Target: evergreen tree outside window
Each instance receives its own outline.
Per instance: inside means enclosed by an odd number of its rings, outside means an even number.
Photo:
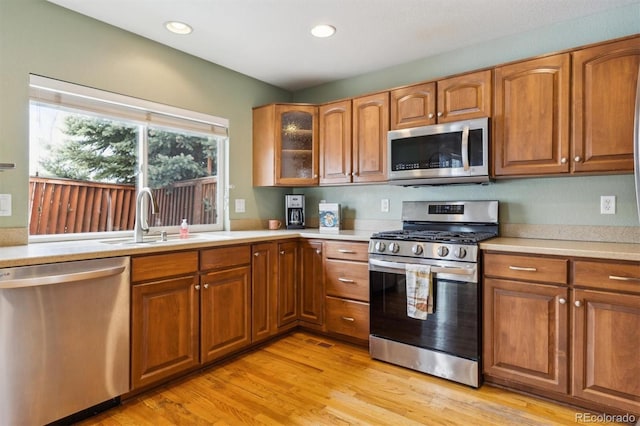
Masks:
[[[228,124],[226,120],[44,78],[32,75],[30,114],[30,235],[81,234],[132,230],[136,190],[147,185],[151,188],[158,202],[159,212],[148,216],[149,223],[160,231],[176,232],[182,220],[186,218],[193,230],[222,230],[224,175],[221,170]]]

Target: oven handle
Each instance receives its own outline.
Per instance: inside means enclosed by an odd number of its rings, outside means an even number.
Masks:
[[[469,126],[464,126],[462,134],[462,142],[461,140],[463,170],[468,172],[469,168],[469,151],[468,144],[469,130]]]
[[[431,266],[431,273],[443,273],[457,275],[472,275],[476,272],[472,269],[459,268],[449,267]],[[403,263],[393,262],[376,259],[369,259],[369,264],[373,266],[377,266],[396,270],[404,272],[406,270],[405,265],[407,264]]]

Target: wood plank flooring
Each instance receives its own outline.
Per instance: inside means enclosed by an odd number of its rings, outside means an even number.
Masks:
[[[564,425],[575,424],[577,410],[485,385],[478,390],[371,359],[365,349],[304,332],[296,332],[254,351],[213,367],[198,375],[186,378],[133,398],[122,405],[84,421],[81,425],[351,425]]]

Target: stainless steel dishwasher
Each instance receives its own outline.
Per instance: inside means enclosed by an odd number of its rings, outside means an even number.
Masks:
[[[129,257],[122,257],[0,269],[0,425],[41,425],[62,419],[91,408],[104,407],[117,404],[121,395],[129,390],[129,324],[130,314]]]

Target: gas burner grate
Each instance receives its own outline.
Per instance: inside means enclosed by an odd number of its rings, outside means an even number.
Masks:
[[[473,244],[496,236],[494,233],[486,232],[456,232],[436,230],[397,230],[395,231],[385,231],[374,234],[372,238],[391,240],[418,241],[421,242],[446,242],[462,244]]]

